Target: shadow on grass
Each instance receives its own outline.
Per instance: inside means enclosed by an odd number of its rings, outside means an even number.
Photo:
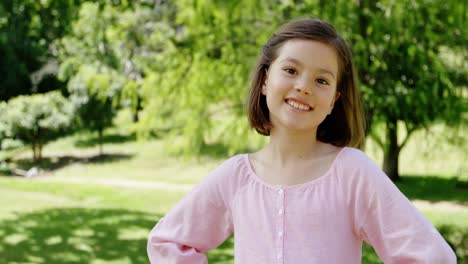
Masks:
[[[97,155],[88,157],[80,157],[68,155],[67,156],[45,157],[39,161],[36,162],[31,159],[21,159],[15,160],[16,167],[27,170],[28,169],[36,166],[48,172],[52,172],[72,164],[77,163],[86,163],[91,164],[96,163],[107,163],[118,162],[123,160],[127,160],[133,157],[133,155],[125,154],[105,154],[101,155]]]
[[[125,263],[148,263],[146,252],[146,237],[159,216],[150,215],[146,213],[134,211],[115,209],[61,208],[59,209],[50,209],[29,213],[16,214],[16,218],[0,221],[0,263],[90,263],[94,260],[107,261],[119,261]]]
[[[28,213],[19,213],[12,219],[0,221],[0,263],[98,263],[108,262],[117,263],[148,263],[146,250],[147,236],[152,227],[156,224],[161,215],[154,215],[143,212],[119,209],[54,208]],[[233,236],[216,249],[207,254],[209,263],[234,263],[233,248]],[[441,230],[444,237],[449,238],[458,249],[462,248],[466,245],[467,231],[462,232],[461,241],[459,231],[450,227],[446,227],[451,230]],[[367,264],[373,264],[382,263],[369,245],[364,245],[362,263]],[[458,251],[462,256],[466,251]]]
[[[103,137],[102,143],[104,144],[115,143],[115,144],[119,143],[123,143],[132,141],[136,141],[136,136],[135,134],[131,135],[109,134],[104,134]],[[74,145],[75,147],[84,148],[92,147],[100,145],[99,144],[99,140],[97,136],[95,137],[91,137],[84,139],[80,139],[76,141],[75,141]]]
[[[413,175],[409,176],[403,176],[400,181],[396,183],[400,190],[411,200],[417,199],[420,200],[424,200],[432,202],[447,201],[468,205],[468,197],[467,193],[468,189],[468,182],[455,178],[451,178],[432,176],[416,176]]]
[[[57,208],[27,213],[19,213],[12,219],[0,221],[0,263],[90,263],[98,261],[102,262],[135,263],[148,263],[146,250],[147,236],[149,232],[161,217],[161,215],[155,215],[142,212],[119,209]],[[232,251],[233,245],[232,238],[209,254],[210,263],[220,263],[224,260],[228,261],[233,259]]]

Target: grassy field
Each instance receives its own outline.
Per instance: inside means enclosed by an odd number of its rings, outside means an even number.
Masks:
[[[208,154],[196,160],[187,160],[167,155],[163,141],[136,142],[130,137],[116,135],[106,136],[105,156],[98,156],[98,148],[94,146],[94,140],[87,135],[80,134],[62,139],[47,146],[44,151],[44,160],[40,166],[47,169],[47,173],[29,179],[0,175],[0,263],[148,263],[146,255],[146,236],[155,223],[195,184],[200,180],[224,158],[211,158]],[[449,171],[437,163],[439,170],[425,177],[413,174],[418,169],[406,168],[402,172],[412,172],[412,176],[405,176],[399,187],[411,200],[423,202],[419,208],[457,249],[457,253],[466,257],[459,263],[467,263],[468,223],[468,201],[466,181],[458,173],[464,161],[463,156],[450,160],[454,171]],[[233,238],[208,254],[210,263],[233,263]],[[30,150],[24,148],[15,151],[12,163],[21,168],[28,168],[32,166]],[[370,247],[364,246],[363,263],[381,263]],[[0,159],[12,155],[11,151],[1,152]],[[407,149],[407,157],[418,148]]]

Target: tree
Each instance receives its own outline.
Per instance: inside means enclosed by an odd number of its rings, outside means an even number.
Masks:
[[[73,30],[66,36],[56,41],[59,53],[60,66],[59,75],[60,80],[68,82],[67,86],[71,101],[76,108],[80,125],[86,129],[97,132],[99,141],[100,154],[104,153],[102,147],[104,129],[112,124],[114,114],[120,103],[122,90],[125,84],[125,79],[119,71],[123,68],[119,55],[119,46],[115,45],[118,36],[112,29],[119,16],[119,8],[105,2],[88,2],[81,5],[78,18],[73,24]]]
[[[42,150],[44,145],[49,141],[63,135],[64,130],[69,127],[73,116],[74,110],[71,104],[58,92],[54,91],[49,93],[26,96],[19,96],[12,99],[8,102],[6,114],[7,121],[11,126],[11,133],[26,143],[31,144],[34,160],[39,161],[42,157]]]
[[[283,5],[272,2],[234,1],[207,1],[187,0],[176,2],[175,23],[169,23],[176,33],[169,39],[175,49],[165,49],[159,58],[157,67],[148,67],[143,84],[144,106],[139,133],[150,134],[154,131],[163,135],[183,135],[181,147],[185,153],[197,154],[207,145],[214,142],[225,144],[231,153],[246,146],[247,139],[250,134],[244,113],[246,89],[250,70],[261,47],[271,31],[281,20],[282,14],[272,11]],[[219,120],[229,120],[229,122],[219,122]],[[217,125],[213,126],[214,121]]]
[[[111,125],[112,118],[117,109],[121,107],[128,107],[132,109],[135,122],[138,121],[138,112],[142,109],[141,86],[144,75],[143,69],[145,65],[154,64],[154,58],[163,47],[156,40],[167,36],[153,35],[153,28],[164,26],[157,23],[157,17],[161,10],[154,9],[149,4],[134,2],[130,5],[123,3],[119,5],[103,1],[104,2],[85,3],[80,7],[79,17],[74,23],[72,32],[56,42],[59,49],[59,58],[61,62],[59,73],[60,80],[69,81],[68,87],[72,100],[78,108],[81,118],[81,124],[88,129],[97,131],[101,142],[104,128]],[[96,108],[101,110],[96,114]]]
[[[177,21],[181,23],[184,34],[183,42],[176,43],[177,54],[171,55],[172,61],[164,63],[169,71],[156,72],[145,80],[149,100],[144,112],[161,112],[158,116],[144,115],[152,120],[146,128],[171,125],[188,139],[185,146],[195,151],[203,147],[212,131],[211,125],[219,109],[233,117],[233,126],[226,126],[231,133],[220,134],[230,142],[245,141],[246,135],[238,126],[246,124],[241,122],[243,101],[248,73],[258,51],[271,32],[281,23],[291,18],[314,15],[332,22],[351,43],[361,82],[369,123],[369,134],[379,143],[384,153],[383,169],[394,180],[398,179],[398,158],[401,150],[409,140],[413,132],[439,121],[446,122],[461,120],[463,101],[462,89],[466,88],[466,66],[463,71],[463,59],[457,64],[446,60],[447,54],[456,54],[451,57],[464,56],[466,52],[465,43],[468,35],[465,4],[455,1],[447,1],[442,5],[437,1],[430,0],[389,2],[372,0],[355,2],[345,1],[326,2],[292,1],[254,5],[241,1],[235,3],[229,2],[187,0],[178,2]],[[403,125],[406,132],[402,140],[398,134],[398,125]],[[381,127],[385,132],[383,138],[379,133]]]
[[[8,108],[6,103],[0,101],[0,150],[2,150],[2,143],[4,139],[9,137],[10,135],[11,137],[11,127],[7,118],[7,110]]]
[[[112,121],[114,114],[112,102],[112,95],[111,76],[104,74],[98,74],[94,72],[94,70],[82,66],[79,71],[69,82],[68,86],[70,94],[70,100],[76,111],[76,118],[77,116],[79,126],[88,130],[97,132],[99,143],[99,152],[101,156],[103,153],[103,137],[104,129],[112,125]]]
[[[75,80],[85,86],[90,95],[92,84],[83,75],[83,68],[91,75],[108,80],[106,85],[98,85],[100,100],[104,102],[105,94],[112,99],[113,110],[123,107],[132,107],[139,137],[183,135],[182,147],[185,152],[198,153],[210,143],[224,143],[231,153],[245,148],[249,142],[263,142],[249,132],[244,111],[249,74],[261,47],[279,25],[293,17],[318,17],[330,21],[351,44],[359,75],[369,123],[369,133],[380,145],[385,154],[384,169],[393,180],[398,179],[398,158],[401,150],[411,137],[413,132],[436,122],[458,121],[463,110],[463,90],[467,82],[465,62],[466,52],[465,43],[468,35],[466,23],[466,4],[455,1],[446,1],[442,4],[435,0],[401,1],[368,0],[350,1],[341,0],[329,1],[218,1],[191,0],[146,2],[142,1],[102,1],[84,3],[70,33],[56,42],[60,56],[62,81]]]
[[[413,132],[439,121],[453,124],[461,120],[463,101],[462,89],[466,88],[466,67],[464,78],[453,78],[460,71],[458,66],[445,59],[447,53],[466,54],[465,44],[468,36],[464,4],[453,1],[446,2],[442,5],[437,1],[403,1],[395,2],[359,1],[357,6],[358,26],[351,38],[356,58],[370,125],[369,133],[382,149],[384,153],[383,169],[393,181],[399,180],[398,155],[410,138]],[[403,140],[399,134],[401,124],[404,128]],[[379,134],[379,128],[384,128],[385,134]]]
[[[60,0],[38,1],[29,0],[25,1],[4,0],[0,2],[0,53],[2,57],[0,61],[0,76],[2,76],[2,81],[0,87],[0,101],[5,100],[20,94],[28,94],[32,93],[32,86],[30,75],[41,68],[51,58],[55,56],[55,47],[53,41],[67,33],[70,28],[70,23],[74,18],[76,14],[79,1],[77,0],[64,1]]]

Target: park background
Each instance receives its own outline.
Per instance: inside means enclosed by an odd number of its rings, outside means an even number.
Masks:
[[[258,149],[269,140],[249,129],[245,112],[246,98],[250,75],[262,46],[278,26],[292,18],[317,17],[331,22],[350,44],[357,69],[368,121],[365,150],[438,229],[456,252],[460,263],[468,263],[468,177],[466,131],[468,9],[466,1],[406,0],[342,0],[332,1],[314,0],[226,1],[216,0],[95,0],[0,0],[0,263],[147,263],[146,238],[149,231],[168,210],[211,170],[229,156]],[[210,263],[233,263],[233,240],[229,239],[217,249],[208,253]],[[371,248],[366,245],[363,252],[363,263],[381,263]]]

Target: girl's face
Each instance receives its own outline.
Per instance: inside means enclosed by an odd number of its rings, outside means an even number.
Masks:
[[[294,39],[286,42],[283,45],[278,51],[278,56],[269,67],[262,89],[262,94],[266,96],[267,105],[270,113],[270,120],[273,126],[272,131],[278,129],[285,129],[289,131],[304,132],[312,132],[315,136],[317,128],[331,111],[335,102],[339,96],[337,92],[338,64],[337,56],[335,51],[331,46],[317,41],[309,40]]]

